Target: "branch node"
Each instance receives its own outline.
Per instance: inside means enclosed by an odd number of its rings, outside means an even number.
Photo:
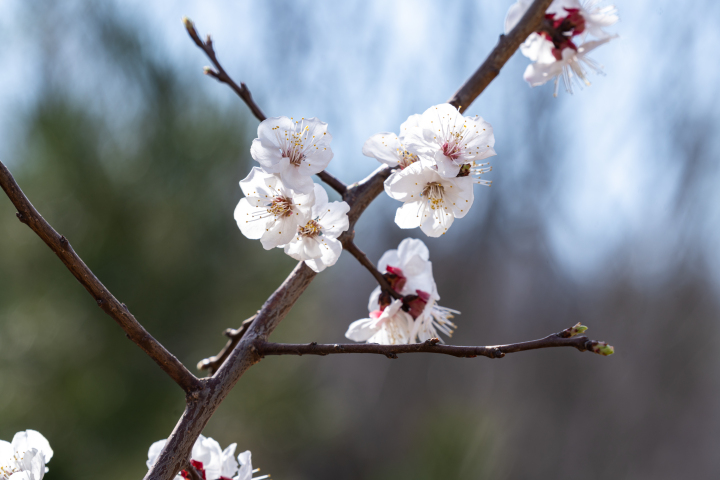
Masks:
[[[16,215],[19,221],[24,224],[28,224],[28,220],[25,217],[21,212],[17,212]]]
[[[393,353],[389,353],[385,354],[387,358],[392,359],[397,359],[399,358],[397,354]]]
[[[428,339],[424,342],[424,343],[429,346],[434,346],[440,343],[440,339],[435,337]]]
[[[496,347],[491,349],[491,358],[495,359],[496,358],[503,358],[505,355],[499,347]]]

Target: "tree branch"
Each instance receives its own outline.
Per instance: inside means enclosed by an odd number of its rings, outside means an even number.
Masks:
[[[229,338],[226,344],[220,352],[216,355],[202,360],[196,365],[199,370],[209,370],[211,375],[215,373],[225,361],[247,330],[252,322],[254,321],[257,315],[254,315],[244,321],[239,329],[228,328],[222,333]]]
[[[97,278],[75,252],[66,238],[57,233],[47,221],[41,216],[22,191],[9,171],[0,161],[0,185],[18,211],[17,217],[37,234],[60,259],[80,283],[92,296],[100,307],[126,332],[126,336],[141,348],[187,393],[202,388],[202,382],[191,373],[183,364],[148,333],[129,311],[126,306],[118,301]]]
[[[229,86],[245,102],[252,112],[255,117],[260,121],[264,121],[266,116],[254,101],[250,92],[246,85],[241,82],[240,86],[229,76],[219,62],[214,51],[211,37],[208,35],[204,43],[200,38],[192,21],[184,16],[183,22],[191,38],[198,47],[203,50],[218,71],[213,70],[208,67],[205,68],[204,73]]]
[[[281,344],[265,342],[257,342],[255,346],[261,356],[274,355],[318,355],[322,356],[334,354],[376,354],[383,355],[389,358],[398,358],[398,354],[415,353],[432,353],[448,355],[461,358],[474,358],[480,356],[491,358],[501,358],[510,353],[547,348],[562,347],[573,347],[581,351],[591,351],[605,355],[613,347],[609,347],[603,342],[599,342],[589,339],[585,336],[564,337],[561,332],[536,340],[505,345],[489,346],[465,346],[443,345],[438,338],[433,338],[421,343],[397,345],[363,344],[318,344],[314,342],[309,344]]]
[[[215,70],[205,66],[204,73],[229,86],[247,105],[258,120],[262,122],[267,118],[260,108],[254,101],[250,92],[246,85],[242,82],[238,85],[226,72],[219,62],[215,53],[210,35],[207,36],[204,42],[200,38],[192,21],[184,16],[183,22],[189,35],[194,42],[206,55],[217,69]],[[347,188],[345,184],[327,172],[322,170],[317,176],[341,195],[345,194]]]
[[[456,92],[448,102],[462,111],[468,107],[484,90],[499,73],[504,65],[531,33],[539,30],[543,22],[547,9],[553,0],[535,0],[518,23],[507,35],[501,35],[497,44],[491,53],[476,71]]]
[[[358,248],[354,243],[352,239],[343,241],[343,248],[355,257],[375,278],[381,287],[396,299],[401,299],[404,297],[394,290],[385,278],[376,268],[372,262],[368,259],[367,255]]]

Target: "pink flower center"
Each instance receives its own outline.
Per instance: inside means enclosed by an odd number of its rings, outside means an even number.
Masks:
[[[391,266],[388,265],[386,268],[387,272],[384,276],[390,285],[396,292],[400,293],[404,287],[406,283],[407,279],[400,268]]]
[[[417,295],[406,295],[403,300],[403,310],[409,313],[413,318],[413,319],[417,319],[423,312],[431,296],[426,292],[420,290],[416,290]]]
[[[539,33],[546,39],[553,43],[552,54],[558,60],[562,60],[562,51],[567,48],[577,51],[578,49],[572,40],[573,37],[582,34],[585,30],[585,20],[579,9],[571,9],[565,8],[567,14],[563,18],[555,14],[546,14],[542,29]]]
[[[462,153],[462,149],[460,145],[454,142],[445,142],[442,146],[442,150],[444,155],[449,158],[453,160],[457,160]]]

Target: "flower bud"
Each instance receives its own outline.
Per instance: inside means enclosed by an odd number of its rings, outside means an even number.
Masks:
[[[595,353],[605,356],[613,355],[614,351],[614,347],[609,345],[605,342],[592,342],[591,350]]]
[[[569,329],[570,338],[571,337],[582,334],[589,329],[585,325],[581,325],[578,321],[578,323]]]

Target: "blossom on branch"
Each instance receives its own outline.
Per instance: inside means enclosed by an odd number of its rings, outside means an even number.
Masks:
[[[311,193],[313,189],[313,184],[311,176],[320,172],[325,169],[333,157],[333,153],[330,147],[332,137],[327,131],[327,124],[315,118],[295,120],[287,117],[273,117],[262,121],[258,128],[258,137],[251,144],[251,155],[263,168],[266,172],[276,174],[280,177],[285,185],[298,192],[305,193]]]
[[[190,464],[204,480],[251,480],[252,470],[250,462],[250,451],[245,451],[237,456],[237,461],[234,455],[237,446],[234,442],[223,451],[218,442],[211,438],[200,435],[193,446],[190,460]],[[148,452],[148,459],[147,464],[148,468],[152,468],[166,444],[167,440],[161,440],[152,444]],[[182,470],[173,480],[190,480],[192,477],[188,471]],[[267,476],[253,478],[253,480],[257,480],[267,478]]]
[[[561,76],[567,92],[572,93],[572,85],[575,81],[581,85],[590,85],[587,76],[587,68],[597,73],[602,73],[602,66],[587,57],[587,53],[618,36],[608,33],[604,29],[616,23],[618,19],[614,6],[599,7],[596,0],[583,1],[577,0],[555,0],[548,9],[540,30],[531,34],[521,47],[521,52],[534,63],[528,66],[524,74],[524,79],[533,87],[543,84],[552,79],[556,80],[554,93],[556,97]],[[519,0],[509,8],[504,29],[507,33],[517,24],[532,3],[532,0]],[[595,37],[593,41],[586,40],[588,35]]]
[[[416,114],[410,116],[400,127],[400,134],[390,133],[378,133],[369,138],[365,143],[362,150],[363,155],[375,158],[379,161],[392,167],[398,167],[402,170],[411,164],[417,162],[419,159],[417,155],[407,150],[404,144],[404,140],[410,131],[418,128],[419,122],[421,115]]]
[[[259,239],[266,250],[287,244],[296,232],[299,226],[305,225],[310,218],[311,210],[315,199],[314,192],[306,193],[298,193],[285,186],[279,177],[265,172],[260,168],[254,167],[246,178],[240,182],[240,186],[245,196],[239,203],[234,213],[235,219],[243,235],[251,239]]]
[[[12,442],[0,440],[0,480],[40,480],[48,470],[45,466],[53,456],[53,452],[46,438],[39,432],[32,430],[15,433]]]
[[[436,170],[438,174],[444,178],[471,176],[477,179],[475,183],[490,184],[480,179],[480,175],[491,170],[481,160],[497,155],[493,147],[495,142],[492,126],[480,117],[463,116],[456,107],[446,103],[430,107],[420,116],[417,128],[410,129],[405,137],[405,144],[410,151],[418,155]]]
[[[345,336],[353,341],[386,344],[405,344],[439,337],[439,333],[451,336],[455,326],[451,320],[458,311],[439,306],[436,302],[440,299],[432,271],[432,264],[429,260],[429,251],[421,240],[408,238],[402,241],[397,249],[389,250],[383,255],[378,263],[378,269],[396,292],[403,296],[402,300],[394,300],[390,294],[378,287],[371,294],[369,304],[370,318],[362,319],[352,323]]]
[[[290,241],[283,247],[286,254],[297,260],[304,261],[314,272],[321,272],[327,267],[335,264],[342,251],[342,243],[336,238],[349,228],[348,212],[350,208],[345,201],[329,203],[326,191],[320,186],[315,183],[314,190],[315,201],[312,208],[310,217],[304,225],[300,225]]]
[[[472,205],[474,199],[473,190],[474,181],[472,177],[443,178],[437,172],[422,161],[413,164],[388,178],[384,184],[385,191],[391,198],[403,202],[403,206],[398,208],[395,218],[396,224],[401,228],[406,229],[420,227],[425,234],[431,237],[438,237],[446,232],[452,224],[455,218],[461,218],[465,216]]]

